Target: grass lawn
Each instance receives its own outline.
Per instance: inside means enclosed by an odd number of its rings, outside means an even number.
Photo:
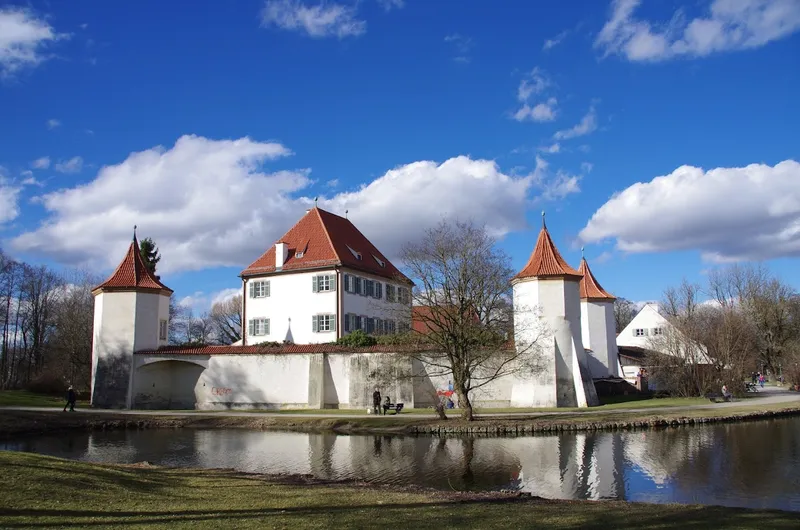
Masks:
[[[25,390],[4,390],[0,392],[0,406],[16,406],[39,407],[63,407],[66,402],[64,397],[33,393]],[[88,401],[77,400],[75,408],[88,407]]]
[[[520,527],[609,529],[614,528],[662,529],[667,528],[797,528],[800,524],[800,513],[746,510],[717,507],[639,504],[615,502],[550,501],[515,497],[491,498],[442,493],[397,491],[377,486],[311,485],[220,470],[175,469],[93,465],[31,454],[0,452],[0,528],[18,528],[36,526],[75,528],[184,528],[188,529],[223,528],[376,528],[382,527],[507,529]]]

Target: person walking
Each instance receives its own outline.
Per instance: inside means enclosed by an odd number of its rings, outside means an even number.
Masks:
[[[377,387],[376,387],[374,391],[372,396],[373,400],[373,410],[374,414],[380,414],[381,404],[381,394]]]
[[[765,378],[764,374],[761,374],[759,378],[759,382],[762,389],[764,388],[765,382]]]
[[[63,410],[66,413],[68,406],[70,411],[74,411],[75,404],[76,400],[76,395],[75,391],[71,385],[67,388],[66,399],[67,402]]]

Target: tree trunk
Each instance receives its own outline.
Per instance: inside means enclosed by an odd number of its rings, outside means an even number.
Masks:
[[[462,411],[461,418],[467,421],[474,421],[473,407],[471,401],[469,400],[468,393],[466,389],[463,384],[456,383],[456,392],[458,396],[459,403],[459,407]]]

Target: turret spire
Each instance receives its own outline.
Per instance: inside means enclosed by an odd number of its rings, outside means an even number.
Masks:
[[[133,241],[136,241],[136,235],[137,225],[134,225],[133,232]]]

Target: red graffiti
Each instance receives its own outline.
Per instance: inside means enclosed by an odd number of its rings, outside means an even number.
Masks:
[[[222,396],[227,395],[232,393],[232,388],[212,387],[211,394],[217,396]]]

